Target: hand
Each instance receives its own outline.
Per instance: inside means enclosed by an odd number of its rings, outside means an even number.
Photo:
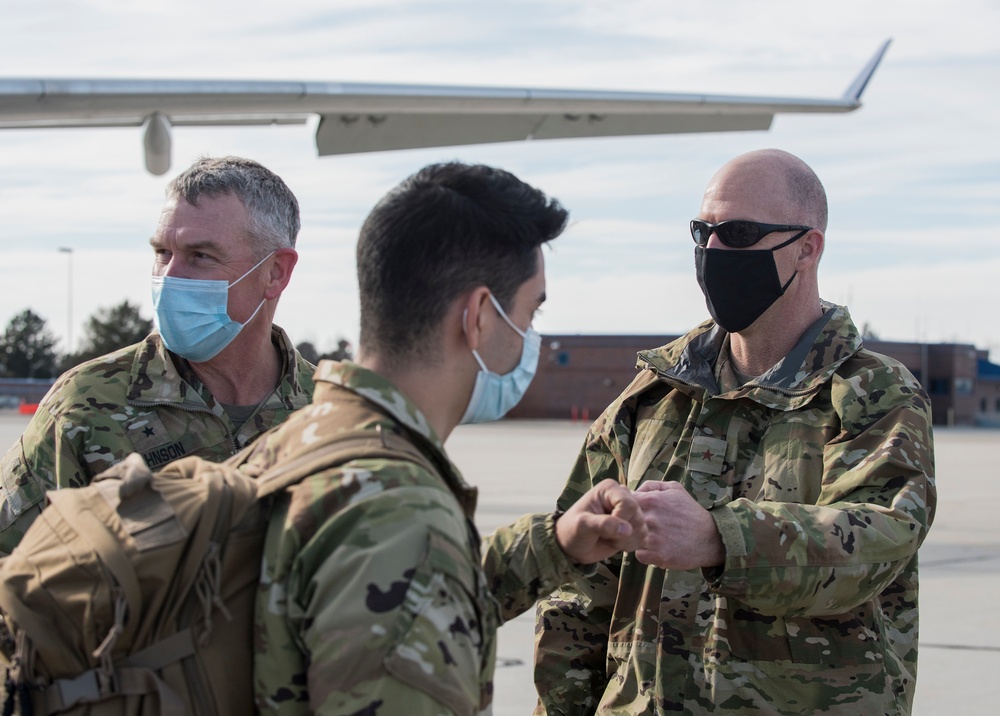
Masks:
[[[556,538],[559,545],[572,561],[578,564],[590,564],[601,561],[620,552],[632,551],[642,543],[646,536],[646,523],[634,495],[625,487],[611,480],[603,480],[585,494],[556,521]]]
[[[633,495],[646,518],[647,534],[645,540],[635,554],[640,562],[657,567],[681,570],[719,566],[725,563],[725,548],[713,518],[678,482],[651,482],[642,483]]]

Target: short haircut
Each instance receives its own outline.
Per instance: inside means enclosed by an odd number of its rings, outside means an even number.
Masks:
[[[820,180],[814,171],[802,160],[786,163],[786,177],[790,199],[806,215],[796,221],[806,221],[808,225],[825,232],[828,224],[828,204],[825,190]]]
[[[379,201],[362,226],[357,247],[357,260],[361,318],[360,341],[363,350],[376,352],[390,361],[419,356],[437,356],[437,342],[427,340],[439,325],[453,299],[478,286],[487,286],[506,310],[519,287],[538,271],[537,248],[562,233],[569,213],[557,202],[503,169],[455,162],[431,165],[410,176]]]
[[[296,198],[281,178],[257,162],[241,157],[227,156],[218,158],[202,157],[169,183],[166,192],[168,198],[179,198],[194,206],[202,196],[214,198],[231,193],[240,200],[247,212],[247,231],[250,237],[254,256],[259,259],[278,249],[294,247],[300,227],[299,205]]]

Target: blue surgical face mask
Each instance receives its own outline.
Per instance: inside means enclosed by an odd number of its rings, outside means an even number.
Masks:
[[[536,371],[539,357],[541,337],[530,325],[526,332],[522,331],[510,320],[494,296],[490,293],[490,298],[497,311],[510,327],[522,337],[523,341],[521,358],[517,366],[509,373],[502,375],[490,372],[476,350],[471,351],[480,367],[468,406],[460,421],[461,424],[477,423],[497,420],[501,418],[520,401],[532,380]]]
[[[264,298],[244,324],[234,321],[229,317],[227,307],[229,289],[255,270],[275,252],[271,252],[242,276],[231,284],[224,280],[201,280],[164,276],[152,276],[152,296],[154,311],[154,323],[167,349],[193,362],[203,362],[213,358],[231,343],[240,332],[257,314],[264,304]]]

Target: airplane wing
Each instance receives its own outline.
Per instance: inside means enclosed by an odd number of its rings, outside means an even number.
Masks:
[[[313,82],[86,79],[0,79],[0,129],[107,127],[144,127],[145,166],[152,174],[164,174],[170,167],[170,132],[172,127],[301,124],[316,114],[320,117],[316,138],[318,154],[327,155],[524,140],[751,130],[768,130],[776,113],[846,113],[861,107],[860,97],[891,42],[887,39],[840,98],[817,99],[632,92]]]

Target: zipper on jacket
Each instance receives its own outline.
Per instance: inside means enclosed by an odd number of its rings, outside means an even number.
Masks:
[[[164,406],[172,406],[184,411],[198,413],[202,413],[210,415],[222,422],[225,433],[232,447],[230,455],[234,455],[242,449],[237,440],[235,434],[231,432],[221,419],[213,412],[209,409],[196,406],[189,406],[168,401],[129,401],[129,404],[138,407],[148,407],[152,408]],[[256,416],[256,411],[250,419]]]
[[[775,392],[790,397],[802,397],[817,392],[817,388],[807,388],[795,390],[756,382],[751,382],[739,386],[738,391],[747,388],[756,388]],[[666,373],[646,363],[648,370],[652,370],[658,378],[672,384],[679,384],[683,386],[708,392],[708,387],[692,383],[681,378],[675,375]],[[718,397],[718,394],[711,396],[706,396],[706,399]]]

